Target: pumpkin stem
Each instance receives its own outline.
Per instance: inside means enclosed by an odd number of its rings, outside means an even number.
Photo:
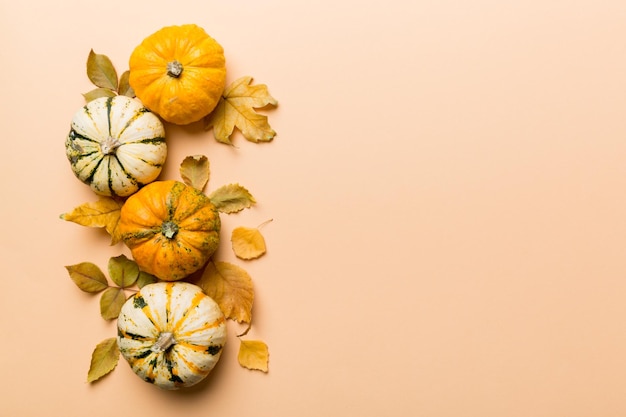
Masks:
[[[166,350],[174,344],[175,344],[174,334],[170,332],[163,332],[159,334],[159,335],[155,343],[151,347],[151,352],[162,352]]]
[[[175,60],[174,61],[168,62],[167,65],[167,75],[168,75],[174,78],[178,78],[181,74],[183,70],[183,66],[182,65],[179,61]]]
[[[177,224],[171,221],[167,221],[162,224],[161,231],[164,236],[169,239],[171,239],[175,236],[179,229]]]
[[[106,140],[100,144],[101,151],[104,155],[108,155],[114,153],[115,151],[121,144],[119,140],[110,136],[108,136]]]

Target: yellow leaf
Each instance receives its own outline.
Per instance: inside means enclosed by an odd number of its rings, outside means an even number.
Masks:
[[[226,317],[241,322],[250,323],[251,319],[251,313],[254,297],[254,293],[252,281],[247,272],[238,266],[225,262],[210,262],[207,266],[197,283],[209,297],[215,300]]]
[[[60,215],[61,219],[79,224],[84,226],[104,228],[112,236],[111,245],[117,244],[122,239],[118,229],[118,225],[120,216],[120,212],[123,202],[109,197],[100,197],[97,201],[83,204],[75,208],[70,212]]]
[[[210,174],[209,162],[207,157],[203,155],[196,155],[194,156],[189,156],[184,159],[180,166],[180,173],[184,183],[201,191],[204,189],[209,180]]]
[[[252,77],[246,75],[236,80],[224,90],[224,93],[215,110],[207,117],[205,125],[206,129],[213,128],[215,139],[222,143],[231,144],[230,138],[236,126],[247,140],[252,142],[271,141],[276,133],[270,126],[266,116],[257,113],[255,109],[261,108],[269,105],[276,106],[277,102],[269,93],[267,86],[262,84],[251,86]]]
[[[126,299],[123,289],[116,287],[108,287],[102,294],[100,300],[100,305],[101,315],[103,319],[108,320],[112,320],[117,318]]]
[[[240,211],[246,208],[249,208],[257,202],[249,191],[244,187],[236,183],[226,185],[219,188],[210,194],[209,198],[219,212],[221,212],[229,214]]]
[[[268,347],[264,342],[257,340],[245,341],[241,340],[240,348],[238,354],[238,360],[241,366],[253,370],[259,370],[264,372],[268,372],[268,368],[269,354]]]
[[[87,381],[91,383],[99,379],[103,376],[111,372],[117,365],[119,358],[119,350],[116,338],[108,338],[98,344],[92,354],[90,367],[88,374]]]
[[[105,88],[112,90],[117,90],[118,84],[117,72],[108,56],[102,54],[98,54],[91,50],[88,56],[86,67],[87,69],[87,76],[92,83],[98,87]]]
[[[236,256],[242,259],[248,260],[258,258],[266,252],[266,246],[264,238],[259,229],[255,228],[242,227],[238,227],[232,230],[231,241],[233,250]]]
[[[78,264],[65,267],[74,283],[83,291],[90,293],[98,293],[108,288],[108,283],[104,274],[98,266],[90,262],[83,262]]]

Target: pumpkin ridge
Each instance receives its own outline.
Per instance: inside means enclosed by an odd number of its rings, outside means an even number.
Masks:
[[[218,327],[226,322],[224,317],[220,317],[213,321],[214,322],[206,323],[204,326],[195,328],[192,330],[184,332],[185,333],[180,332],[178,333],[179,339],[179,343],[191,345],[195,346],[199,346],[186,341],[185,339],[190,336],[198,332],[207,330]],[[204,345],[203,348],[207,348]]]
[[[134,111],[133,115],[128,119],[126,123],[118,133],[117,131],[117,137],[121,139],[122,136],[125,131],[135,122],[143,115],[150,112],[147,108],[143,107],[140,107]]]
[[[203,292],[198,292],[193,298],[189,307],[185,311],[182,316],[172,327],[172,332],[177,335],[179,334],[180,328],[189,316],[189,312],[197,307],[199,304],[206,296]]]
[[[178,359],[188,367],[193,373],[198,374],[205,374],[207,370],[204,370],[198,366],[194,363],[188,360],[180,350],[180,348],[176,348],[172,353],[176,355]]]

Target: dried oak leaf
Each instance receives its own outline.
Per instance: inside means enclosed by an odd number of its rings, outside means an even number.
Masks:
[[[108,338],[99,343],[94,350],[92,354],[90,367],[88,372],[87,381],[90,383],[95,381],[114,370],[117,365],[119,358],[119,354],[120,354],[116,338]]]
[[[263,372],[268,372],[269,353],[268,346],[263,342],[259,340],[253,340],[247,341],[241,340],[238,356],[238,360],[241,366],[253,370],[259,370]]]
[[[119,200],[108,197],[100,197],[97,201],[83,204],[75,208],[71,211],[60,216],[61,219],[79,224],[85,226],[103,228],[111,235],[111,245],[114,245],[121,241],[121,234],[119,233],[118,226],[120,216],[120,212],[123,202]]]
[[[187,156],[182,162],[180,166],[180,174],[184,183],[201,191],[204,189],[209,180],[210,174],[210,170],[208,158],[203,155],[195,155],[193,156]]]
[[[253,142],[267,142],[273,139],[276,133],[269,125],[267,116],[257,113],[255,110],[269,105],[276,106],[277,102],[270,94],[266,85],[262,84],[251,86],[252,77],[245,76],[236,80],[225,89],[222,97],[213,111],[205,120],[205,129],[213,129],[214,135],[217,141],[226,144],[232,144],[230,138],[236,126],[247,140]]]
[[[231,240],[232,248],[236,256],[245,260],[255,259],[266,253],[266,245],[265,240],[258,228],[237,227],[232,231]]]
[[[246,208],[249,208],[256,203],[256,201],[249,191],[244,187],[238,184],[231,184],[220,187],[209,195],[209,198],[216,207],[218,211],[229,214],[240,211]]]
[[[197,282],[197,285],[202,288],[204,292],[216,301],[226,318],[234,320],[240,323],[250,323],[254,294],[252,280],[246,271],[235,265],[225,262],[209,262],[201,277]]]

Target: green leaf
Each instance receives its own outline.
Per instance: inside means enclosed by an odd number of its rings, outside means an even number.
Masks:
[[[118,94],[133,98],[134,96],[135,98],[135,93],[133,89],[130,85],[129,83],[129,79],[130,71],[126,70],[120,77],[118,89]]]
[[[246,208],[249,208],[257,202],[247,189],[238,184],[230,184],[221,187],[209,195],[210,200],[216,207],[218,211],[229,214],[240,211]]]
[[[107,88],[102,88],[100,87],[83,94],[84,99],[85,98],[86,102],[89,102],[95,99],[103,97],[112,97],[117,96],[115,92]]]
[[[143,271],[139,271],[139,276],[137,281],[137,285],[139,288],[143,288],[144,286],[149,284],[156,283],[158,280],[155,276]]]
[[[97,265],[90,262],[83,262],[78,264],[65,267],[74,283],[83,291],[90,293],[98,293],[108,288],[108,283],[104,274]]]
[[[90,383],[95,381],[114,370],[118,363],[120,353],[118,347],[116,338],[108,338],[98,344],[92,354],[90,367],[88,372],[87,381]]]
[[[116,91],[118,86],[118,80],[117,73],[110,59],[106,55],[100,54],[96,54],[92,49],[89,54],[87,61],[87,76],[92,83],[98,87],[105,88]]]
[[[135,284],[139,276],[139,268],[135,262],[129,259],[124,254],[109,259],[108,268],[109,275],[113,282],[122,288],[126,288]]]
[[[126,299],[123,289],[115,287],[108,287],[102,294],[100,300],[100,309],[102,318],[106,320],[112,320],[117,318]]]

